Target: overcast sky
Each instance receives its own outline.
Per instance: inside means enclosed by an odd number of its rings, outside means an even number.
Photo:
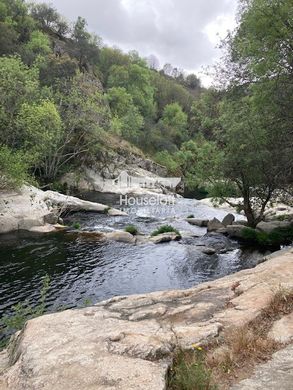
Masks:
[[[143,56],[155,55],[159,60],[161,67],[166,63],[170,63],[174,66],[182,68],[188,71],[195,71],[201,78],[206,85],[210,80],[200,72],[202,68],[213,64],[220,55],[220,50],[216,48],[220,37],[224,37],[229,29],[233,29],[235,25],[235,14],[238,0],[51,0],[50,2],[62,14],[71,21],[75,20],[79,15],[87,19],[89,30],[101,36],[106,44],[117,46],[126,51],[135,49]]]

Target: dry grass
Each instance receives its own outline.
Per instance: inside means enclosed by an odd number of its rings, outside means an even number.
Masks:
[[[219,389],[227,389],[234,383],[249,376],[254,368],[256,364],[269,360],[274,352],[281,348],[281,344],[267,337],[269,331],[275,321],[292,312],[293,308],[293,290],[287,290],[280,287],[272,298],[268,306],[262,310],[258,317],[246,325],[241,327],[229,328],[215,341],[206,346],[203,350],[201,365],[210,376],[210,387],[214,382]],[[169,387],[170,389],[183,390],[188,389],[193,390],[197,390],[197,387],[186,387],[184,382],[180,388],[180,378],[189,376],[188,383],[193,383],[192,375],[193,377],[192,369],[188,373],[188,367],[193,367],[199,364],[198,359],[198,354],[188,351],[184,352],[180,351],[180,364],[176,366],[176,357],[173,369],[173,376],[179,370],[178,380],[175,387]]]

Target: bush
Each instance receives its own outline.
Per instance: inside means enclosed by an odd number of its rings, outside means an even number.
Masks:
[[[181,237],[181,235],[179,231],[170,225],[164,225],[159,228],[151,233],[151,236],[156,236],[160,234],[172,232],[176,233],[177,235]]]
[[[272,232],[268,233],[262,231],[258,231],[254,229],[247,227],[242,230],[243,238],[244,240],[257,245],[265,247],[270,246],[275,246],[286,245],[292,243],[293,239],[293,226],[286,228],[275,228]]]
[[[13,151],[5,145],[0,146],[0,190],[10,189],[14,189],[19,187],[26,181],[30,181],[31,179],[28,174],[28,170],[29,164],[27,156],[23,152],[19,151]]]
[[[190,215],[188,215],[187,218],[194,218],[194,215],[192,214]]]
[[[131,225],[127,225],[129,226],[126,226],[124,230],[126,231],[124,232],[127,232],[133,235],[137,235],[138,234],[138,230],[135,226]]]
[[[81,227],[80,223],[78,222],[74,222],[72,225],[74,229],[79,230]]]

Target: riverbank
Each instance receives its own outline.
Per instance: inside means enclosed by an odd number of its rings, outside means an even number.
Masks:
[[[43,191],[35,187],[24,185],[20,190],[11,192],[0,192],[0,233],[7,233],[19,230],[33,231],[43,233],[52,232],[61,228],[55,225],[62,220],[58,219],[65,213],[81,211],[89,211],[116,216],[126,214],[118,209],[112,208],[107,205],[82,200],[78,198],[61,194],[53,191]]]
[[[54,389],[99,389],[114,388],[124,390],[134,389],[153,390],[165,389],[167,371],[170,364],[173,352],[177,348],[191,348],[192,344],[202,344],[219,337],[224,330],[246,324],[256,318],[269,303],[272,297],[280,288],[293,289],[293,248],[272,254],[266,261],[253,269],[245,270],[215,281],[204,283],[192,289],[168,291],[124,297],[116,297],[85,309],[67,311],[43,316],[28,322],[25,328],[1,355],[2,375],[0,381],[0,390],[21,390],[25,388],[49,390]],[[293,337],[290,333],[289,340]]]

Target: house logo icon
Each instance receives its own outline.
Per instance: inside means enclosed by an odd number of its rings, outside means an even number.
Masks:
[[[167,178],[159,177],[151,178],[153,177],[138,177],[129,175],[126,171],[122,171],[117,178],[112,181],[112,184],[122,189],[139,188],[143,188],[152,189],[156,188],[165,187],[172,190],[175,190],[177,186],[181,181],[181,178],[175,177],[171,177]]]

